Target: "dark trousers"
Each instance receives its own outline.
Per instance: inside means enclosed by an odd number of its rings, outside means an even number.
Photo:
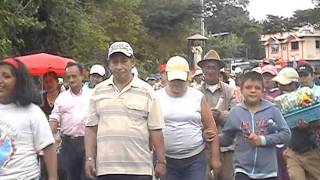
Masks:
[[[152,176],[144,175],[102,175],[104,176],[100,176],[99,175],[98,180],[152,180]]]
[[[163,177],[162,180],[206,180],[208,179],[206,171],[207,169],[207,161],[204,150],[202,152],[189,158],[179,159],[166,158],[167,162],[167,173],[164,179]]]
[[[251,178],[245,174],[241,173],[236,173],[235,180],[278,180],[278,178],[276,177],[269,178],[257,179],[253,179]]]
[[[85,158],[84,141],[84,137],[79,137],[73,138],[68,136],[64,136],[62,139],[62,145],[60,153],[61,153],[62,162],[65,167],[66,172],[68,177],[68,180],[86,180],[84,167],[85,165]]]

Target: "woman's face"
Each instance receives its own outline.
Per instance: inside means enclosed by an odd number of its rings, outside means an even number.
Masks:
[[[14,95],[16,83],[16,78],[12,71],[13,70],[11,66],[7,65],[0,65],[0,103],[3,104],[8,103],[11,101],[12,101]]]
[[[171,92],[176,95],[179,96],[184,94],[187,88],[187,82],[182,80],[176,80],[178,79],[174,80],[168,81],[168,87],[169,87]]]
[[[53,91],[58,90],[58,85],[59,85],[57,80],[51,76],[49,75],[45,77],[44,80],[44,89],[49,92]]]

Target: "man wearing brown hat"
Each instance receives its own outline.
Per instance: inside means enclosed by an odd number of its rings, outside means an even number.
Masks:
[[[202,60],[198,62],[198,66],[201,67],[204,75],[204,82],[199,89],[204,93],[205,97],[211,108],[213,116],[216,122],[219,132],[221,130],[227,119],[228,114],[231,107],[235,106],[236,102],[234,94],[234,89],[227,84],[219,80],[220,73],[220,69],[224,67],[224,63],[220,59],[218,53],[214,50],[209,50]],[[209,177],[210,180],[233,180],[234,176],[233,163],[233,158],[234,146],[229,147],[221,147],[221,154],[222,168],[220,173]]]

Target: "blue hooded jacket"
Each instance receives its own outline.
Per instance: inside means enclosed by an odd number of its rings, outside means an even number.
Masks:
[[[254,179],[260,179],[273,177],[277,177],[277,166],[276,149],[275,145],[280,144],[286,144],[290,139],[291,133],[289,128],[279,109],[272,103],[266,100],[261,100],[261,109],[252,114],[244,103],[231,109],[228,118],[220,135],[220,142],[222,146],[229,146],[235,141],[235,154],[234,161],[235,173],[240,172],[245,174]],[[247,137],[253,132],[258,135],[260,135],[262,142],[262,146],[256,146],[249,141]]]

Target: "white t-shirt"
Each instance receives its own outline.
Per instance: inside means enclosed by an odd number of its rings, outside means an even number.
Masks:
[[[54,142],[54,139],[46,117],[39,107],[33,104],[25,107],[19,107],[14,104],[8,104],[6,105],[0,104],[0,176],[0,180],[26,180],[36,178],[39,176],[39,170],[37,158],[37,153],[41,150]]]
[[[219,88],[218,84],[214,84],[216,85],[207,85],[207,88],[213,93]]]
[[[166,152],[166,156],[171,158],[180,159],[191,157],[201,152],[205,147],[205,143],[203,139],[202,132],[203,125],[201,119],[201,101],[203,94],[199,90],[191,89],[189,88],[186,93],[183,97],[170,97],[166,92],[164,87],[162,90],[156,91],[164,117],[165,121],[165,128],[163,129]]]

